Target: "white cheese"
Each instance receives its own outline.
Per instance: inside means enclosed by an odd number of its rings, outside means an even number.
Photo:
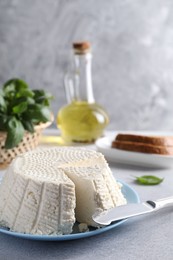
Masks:
[[[96,212],[101,212],[109,209],[116,206],[121,205],[126,203],[125,199],[121,192],[121,188],[119,184],[115,180],[103,156],[99,154],[99,157],[95,159],[87,159],[83,162],[79,163],[75,166],[64,166],[62,168],[70,179],[74,182],[76,191],[76,218],[78,222],[83,222],[88,225],[95,226],[99,226],[92,219],[92,215]]]
[[[74,211],[76,203],[75,200],[75,187],[72,181],[64,174],[62,170],[54,167],[46,167],[42,166],[42,159],[44,158],[39,159],[39,152],[36,159],[37,163],[33,166],[29,156],[27,154],[27,169],[25,163],[25,156],[20,156],[12,163],[7,172],[0,187],[0,223],[3,225],[8,227],[12,230],[25,233],[38,234],[68,234],[72,232],[72,228],[75,221],[75,215]]]
[[[89,231],[89,228],[87,224],[85,223],[80,223],[78,226],[78,228],[80,233],[87,232]]]
[[[83,223],[94,226],[98,226],[92,219],[92,215],[97,211],[103,211],[121,204],[125,204],[126,201],[121,192],[120,186],[115,180],[104,158],[101,154],[94,151],[90,151],[85,149],[64,147],[65,148],[44,148],[29,152],[17,157],[12,163],[7,171],[0,187],[0,224],[8,227],[12,230],[25,233],[38,234],[68,234],[72,232],[73,225],[76,220]]]

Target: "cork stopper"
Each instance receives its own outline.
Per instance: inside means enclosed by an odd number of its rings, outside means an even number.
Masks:
[[[85,54],[91,51],[91,46],[89,42],[75,42],[77,43],[73,43],[73,48],[75,53],[78,54],[82,54],[80,55]]]

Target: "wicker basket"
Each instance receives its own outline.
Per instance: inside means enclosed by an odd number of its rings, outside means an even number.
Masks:
[[[45,122],[47,123],[42,123],[38,125],[35,126],[35,132],[33,133],[26,131],[22,140],[17,146],[11,149],[6,149],[4,148],[6,137],[6,132],[0,132],[0,167],[1,169],[7,167],[12,160],[18,155],[25,152],[33,149],[38,146],[39,141],[39,137],[40,137],[43,130],[49,126],[52,122]]]

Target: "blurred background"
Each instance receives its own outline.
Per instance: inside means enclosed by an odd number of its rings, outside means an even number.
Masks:
[[[102,0],[98,1],[90,0],[85,1],[79,0],[0,0],[0,84],[13,77],[18,77],[27,81],[31,88],[43,88],[49,90],[55,97],[51,107],[55,115],[66,102],[63,79],[69,62],[72,42],[86,40],[92,42],[93,64],[92,70],[94,94],[97,102],[105,107],[110,117],[110,123],[107,129],[116,130],[173,130],[173,2],[169,0]]]

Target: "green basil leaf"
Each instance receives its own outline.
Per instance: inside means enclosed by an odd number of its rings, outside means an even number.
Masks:
[[[3,87],[3,88],[5,92],[5,93],[13,91],[15,92],[15,91],[17,92],[23,89],[28,89],[28,87],[27,83],[20,79],[14,78],[15,79],[11,79],[6,82]]]
[[[40,89],[42,90],[35,89],[37,90],[33,90],[35,99],[44,98],[42,97],[48,98],[48,99],[52,97],[52,95],[48,92],[44,90]]]
[[[30,109],[28,109],[28,110],[26,114],[26,115],[28,118],[33,120],[33,121],[37,120],[37,122],[46,122],[51,120],[51,113],[48,107],[41,106],[41,105],[36,104],[34,105],[30,105]]]
[[[35,89],[34,91],[33,89],[35,99],[39,98],[40,97],[45,96],[45,91],[41,89],[42,90]]]
[[[44,107],[43,107],[39,110],[41,111],[37,111],[38,115],[38,120],[40,116],[41,123],[42,122],[46,122],[51,120],[51,113],[49,109],[50,108]]]
[[[10,101],[8,101],[7,110],[8,110],[8,114],[12,116],[14,114],[13,107],[17,106],[24,102],[27,102],[27,98],[26,97],[22,97],[18,98],[14,97],[10,100],[11,99],[7,99]],[[7,104],[7,101],[6,102]]]
[[[30,132],[30,133],[34,133],[35,129],[34,131],[34,126],[31,120],[29,121],[30,120],[26,121],[23,120],[23,125],[25,129],[26,130]]]
[[[8,116],[5,114],[1,114],[0,112],[0,130],[2,131],[6,131],[6,123],[8,119]]]
[[[34,92],[32,90],[28,89],[20,89],[20,90],[16,95],[17,98],[22,97],[28,97],[32,98],[34,96]]]
[[[35,94],[34,97],[35,101],[38,103],[45,105],[45,106],[49,106],[50,103],[49,100],[53,99],[53,95],[52,97],[51,93],[48,92],[43,90],[33,90],[34,94]]]
[[[21,89],[23,89],[27,88],[27,84],[21,80],[19,79],[10,79],[12,80],[8,80],[3,86],[3,90],[5,98],[7,98],[7,100],[11,102],[12,101],[15,99],[17,93],[20,92]]]
[[[11,80],[8,81],[3,85],[3,89],[6,96],[9,94],[7,93],[15,92],[15,86]]]
[[[25,111],[26,111],[28,105],[27,102],[23,102],[17,105],[12,108],[13,113],[18,114],[20,114],[24,112]]]
[[[2,89],[0,89],[0,96],[3,96],[4,98],[4,93]]]
[[[7,136],[5,144],[5,148],[8,149],[12,148],[18,145],[21,140],[22,140],[24,133],[24,128],[21,122],[14,117],[11,117],[9,121],[8,119],[7,126]]]
[[[28,105],[32,105],[35,104],[35,100],[33,98],[29,97],[27,97],[27,101]]]
[[[0,92],[0,111],[5,112],[6,112],[7,108],[7,106],[4,98],[3,95],[2,96]]]
[[[145,176],[137,177],[136,176],[136,180],[139,184],[148,185],[156,185],[161,183],[164,179],[162,177],[162,179],[158,177],[150,175],[143,175]]]

